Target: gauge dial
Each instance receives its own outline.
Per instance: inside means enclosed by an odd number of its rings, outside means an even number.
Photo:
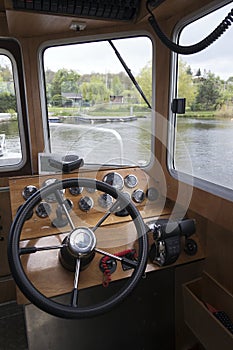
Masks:
[[[91,198],[87,196],[83,197],[82,197],[79,202],[78,204],[80,209],[83,211],[87,212],[88,211],[92,208],[94,203],[93,202],[92,198]]]
[[[148,189],[146,193],[146,197],[147,195],[148,200],[152,201],[156,201],[158,199],[159,195],[159,193],[157,189],[153,187],[152,187],[148,188]]]
[[[137,177],[135,175],[131,174],[127,175],[124,179],[124,182],[126,186],[126,187],[130,188],[133,188],[137,186],[138,182]]]
[[[44,187],[52,184],[59,181],[58,179],[54,178],[50,178],[46,180],[45,180],[42,185],[42,187]],[[44,198],[46,201],[52,203],[57,201],[56,198],[55,194],[53,193],[50,194],[45,197],[47,198]],[[65,189],[60,189],[61,194],[64,194],[65,193]]]
[[[93,187],[94,188],[86,188],[86,191],[89,193],[93,193],[97,191],[97,189]]]
[[[83,189],[83,187],[80,187],[76,186],[78,187],[73,187],[69,188],[69,191],[71,195],[76,196],[77,196],[82,193]]]
[[[33,185],[29,185],[25,187],[24,188],[22,192],[22,195],[25,200],[26,200],[31,196],[37,191],[37,187]]]
[[[118,173],[116,172],[113,172],[106,174],[103,179],[103,183],[104,182],[112,186],[116,189],[118,190],[122,190],[124,185],[124,181],[122,176]]]
[[[68,198],[64,200],[66,201],[62,202],[64,203],[67,210],[70,211],[73,207],[73,202]],[[62,209],[64,212],[63,208]]]
[[[103,208],[107,208],[113,203],[113,199],[112,196],[108,195],[110,194],[105,193],[99,196],[101,197],[98,198],[98,202],[101,207]]]
[[[50,204],[46,202],[42,202],[37,206],[36,211],[37,216],[41,218],[45,218],[49,216],[52,210]]]
[[[145,193],[142,191],[144,190],[139,189],[135,190],[132,194],[132,198],[134,202],[138,203],[142,203],[145,198]]]

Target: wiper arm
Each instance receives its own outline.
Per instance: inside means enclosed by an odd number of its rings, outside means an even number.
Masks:
[[[113,43],[112,42],[111,40],[108,40],[109,43],[113,49],[115,53],[125,70],[132,82],[140,94],[141,96],[144,100],[149,108],[151,109],[151,106],[149,102],[141,88],[135,78],[131,71],[128,67]]]

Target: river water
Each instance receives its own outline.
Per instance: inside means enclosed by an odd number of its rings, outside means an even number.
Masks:
[[[233,189],[233,120],[205,120],[182,118],[178,118],[177,128],[179,136],[176,143],[175,162],[175,166],[178,170],[182,170],[195,176],[226,187]],[[192,162],[187,161],[187,154],[191,161]]]
[[[151,117],[145,117],[134,121],[126,122],[111,122],[99,124],[80,124],[73,118],[64,119],[61,123],[50,123],[50,137],[52,152],[60,154],[75,153],[84,158],[86,163],[103,164],[126,164],[147,165],[151,157]],[[177,126],[177,135],[175,145],[175,168],[181,171],[233,189],[233,120],[207,120],[183,118],[178,117]],[[2,122],[0,125],[0,133],[5,133],[7,141],[7,148],[9,152],[16,152],[20,153],[20,145],[18,133],[17,122]]]

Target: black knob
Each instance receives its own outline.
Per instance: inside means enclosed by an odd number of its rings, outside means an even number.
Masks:
[[[197,243],[192,239],[186,239],[185,244],[184,250],[186,253],[187,254],[191,256],[196,254],[198,249]]]

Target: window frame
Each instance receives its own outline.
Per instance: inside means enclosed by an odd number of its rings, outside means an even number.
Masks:
[[[138,37],[147,37],[150,39],[152,47],[152,77],[155,76],[155,41],[151,33],[145,30],[140,31],[135,31],[116,33],[99,34],[82,36],[81,38],[74,37],[47,41],[42,44],[39,49],[39,72],[41,72],[40,77],[41,108],[42,112],[42,119],[44,135],[44,144],[45,146],[44,153],[51,153],[49,138],[50,137],[48,116],[45,80],[44,71],[43,57],[45,50],[51,47],[62,45],[69,45],[83,43],[88,43],[111,40],[120,39],[124,39]],[[155,84],[155,79],[152,78],[152,99],[151,103],[152,107],[151,112],[152,113],[151,130],[152,137],[151,138],[151,147],[150,149],[152,154],[155,155],[155,138],[153,137],[155,128]],[[84,164],[84,168],[98,168],[99,166],[109,168],[109,165],[99,164]],[[147,164],[141,168],[147,169],[151,169],[153,165],[153,161],[152,156]],[[114,168],[124,167],[126,165],[115,165]]]
[[[185,173],[176,169],[174,164],[175,158],[175,150],[176,130],[176,126],[177,118],[176,114],[172,112],[170,107],[169,111],[168,122],[168,136],[167,155],[166,159],[167,167],[168,171],[172,177],[187,184],[210,193],[228,200],[233,202],[233,189],[225,187],[222,185],[214,183],[208,180],[199,178],[195,176]],[[173,33],[173,41],[177,43],[179,42],[179,38],[182,31],[186,26],[199,19],[202,18],[232,2],[232,0],[222,0],[221,2],[217,1],[199,10],[188,16],[179,21],[175,27]],[[173,99],[177,97],[178,77],[178,67],[179,55],[173,52],[172,52],[170,65],[172,74],[170,82],[170,106]]]
[[[3,54],[10,59],[12,66],[12,70],[15,89],[16,104],[17,108],[18,118],[18,127],[20,138],[22,157],[21,161],[19,163],[0,167],[0,176],[3,177],[16,176],[31,173],[32,167],[31,169],[30,155],[29,157],[30,152],[29,135],[27,116],[27,112],[25,92],[24,79],[24,73],[22,61],[21,47],[17,40],[10,38],[0,38],[0,54]]]

